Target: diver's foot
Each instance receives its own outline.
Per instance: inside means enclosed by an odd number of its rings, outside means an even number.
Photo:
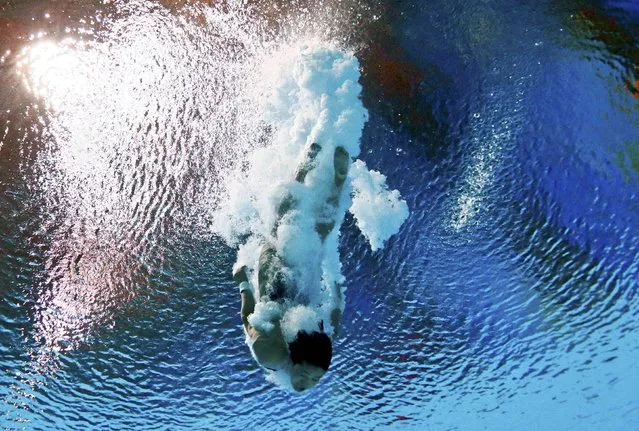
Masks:
[[[323,241],[331,232],[334,228],[335,227],[335,223],[333,220],[332,222],[322,223],[317,223],[316,226],[316,231],[319,235],[321,240]]]
[[[335,187],[327,201],[328,204],[334,207],[338,206],[342,189],[347,176],[350,165],[350,158],[348,152],[342,147],[340,146],[336,148],[334,155],[334,177]]]
[[[350,163],[350,158],[348,153],[341,145],[335,149],[334,158],[335,184],[339,191],[343,185],[348,174]]]
[[[316,143],[312,143],[307,153],[303,162],[299,166],[295,176],[296,181],[303,183],[307,174],[316,166],[315,160],[318,154],[321,149],[320,145]]]

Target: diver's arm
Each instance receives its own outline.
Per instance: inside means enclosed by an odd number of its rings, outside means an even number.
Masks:
[[[336,308],[332,311],[331,316],[331,323],[333,327],[333,331],[334,337],[340,336],[339,335],[339,326],[341,318],[341,309],[337,308]]]
[[[260,365],[270,370],[274,371],[283,368],[287,362],[289,355],[288,347],[282,335],[281,330],[278,323],[271,331],[265,332],[260,331],[253,327],[248,325],[247,333],[251,341],[251,348],[254,355]]]
[[[248,320],[248,316],[254,312],[255,306],[255,300],[250,288],[241,291],[241,308],[240,312],[243,324],[246,328],[249,325]]]
[[[273,329],[269,331],[264,331],[253,326],[249,323],[248,317],[254,312],[256,304],[252,289],[250,285],[246,271],[246,267],[244,265],[234,272],[233,279],[239,286],[241,298],[241,308],[240,312],[244,328],[249,339],[251,340],[252,350],[256,358],[261,365],[270,369],[280,369],[285,362],[288,356],[288,349],[281,333],[279,321],[272,321]]]
[[[242,266],[239,270],[235,271],[233,275],[233,279],[239,286],[241,298],[241,308],[240,312],[243,324],[248,329],[248,316],[254,312],[255,306],[255,301],[252,290],[248,281],[248,277],[246,273],[246,266]]]

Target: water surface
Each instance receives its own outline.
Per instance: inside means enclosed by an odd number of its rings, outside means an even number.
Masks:
[[[639,12],[631,2],[577,1],[508,2],[497,0],[409,2],[329,2],[320,7],[304,2],[281,9],[269,4],[153,2],[44,1],[0,2],[0,397],[3,429],[463,429],[630,429],[639,418],[637,338],[639,251],[639,48],[637,44]],[[260,116],[260,79],[254,72],[260,59],[283,43],[319,35],[356,51],[362,64],[363,101],[371,116],[363,132],[361,158],[372,168],[382,171],[406,199],[412,215],[382,251],[372,252],[349,217],[342,228],[340,251],[347,283],[346,308],[331,370],[315,389],[301,395],[287,394],[265,381],[243,342],[237,292],[228,274],[236,253],[214,234],[210,226],[226,172],[253,149],[268,144],[270,129]]]

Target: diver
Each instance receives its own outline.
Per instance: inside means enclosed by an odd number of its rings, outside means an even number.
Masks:
[[[255,359],[264,368],[273,372],[285,372],[290,378],[290,383],[293,389],[299,392],[313,387],[328,370],[332,356],[332,339],[324,330],[324,320],[317,321],[315,330],[298,330],[293,340],[287,341],[282,330],[282,314],[275,314],[265,329],[249,323],[249,316],[254,312],[256,305],[254,290],[249,281],[246,265],[234,270],[233,279],[239,286],[241,298],[241,316],[247,342]],[[298,286],[290,275],[291,272],[273,244],[277,238],[277,226],[284,216],[296,207],[295,199],[289,195],[278,205],[276,222],[271,232],[271,237],[261,249],[257,269],[258,274],[257,301],[276,303],[285,310],[305,304],[300,298]],[[348,152],[341,146],[336,148],[333,159],[334,185],[326,203],[336,210],[351,161]],[[307,174],[316,167],[315,159],[322,149],[317,143],[313,143],[296,171],[295,180],[299,183],[304,184]],[[332,286],[332,296],[335,300],[330,315],[331,324],[336,335],[341,315],[341,304],[342,300],[341,286],[336,283]],[[315,230],[322,243],[335,227],[335,219],[317,218],[315,226]]]

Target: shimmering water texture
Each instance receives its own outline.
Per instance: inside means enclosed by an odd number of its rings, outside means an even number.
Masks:
[[[499,0],[408,2],[350,0],[317,2],[297,1],[76,1],[4,0],[0,6],[0,423],[4,430],[155,429],[445,429],[634,429],[639,419],[638,313],[639,185],[639,11],[633,2],[580,0],[506,2]],[[301,46],[322,46],[359,63],[362,107],[369,117],[358,140],[361,177],[350,184],[373,201],[356,200],[335,238],[339,259],[332,261],[345,281],[345,306],[330,371],[313,390],[291,395],[267,381],[245,346],[239,313],[239,297],[229,271],[238,257],[236,245],[250,242],[260,204],[234,192],[234,186],[260,187],[237,172],[254,172],[255,157],[282,142],[282,130],[302,130],[286,122],[304,110],[295,104],[278,120],[270,116],[274,94],[294,72],[294,60],[277,60]],[[362,224],[388,214],[379,190],[405,200],[410,215],[388,240]],[[234,241],[220,229],[221,213],[237,235]],[[291,144],[308,138],[294,135]]]

